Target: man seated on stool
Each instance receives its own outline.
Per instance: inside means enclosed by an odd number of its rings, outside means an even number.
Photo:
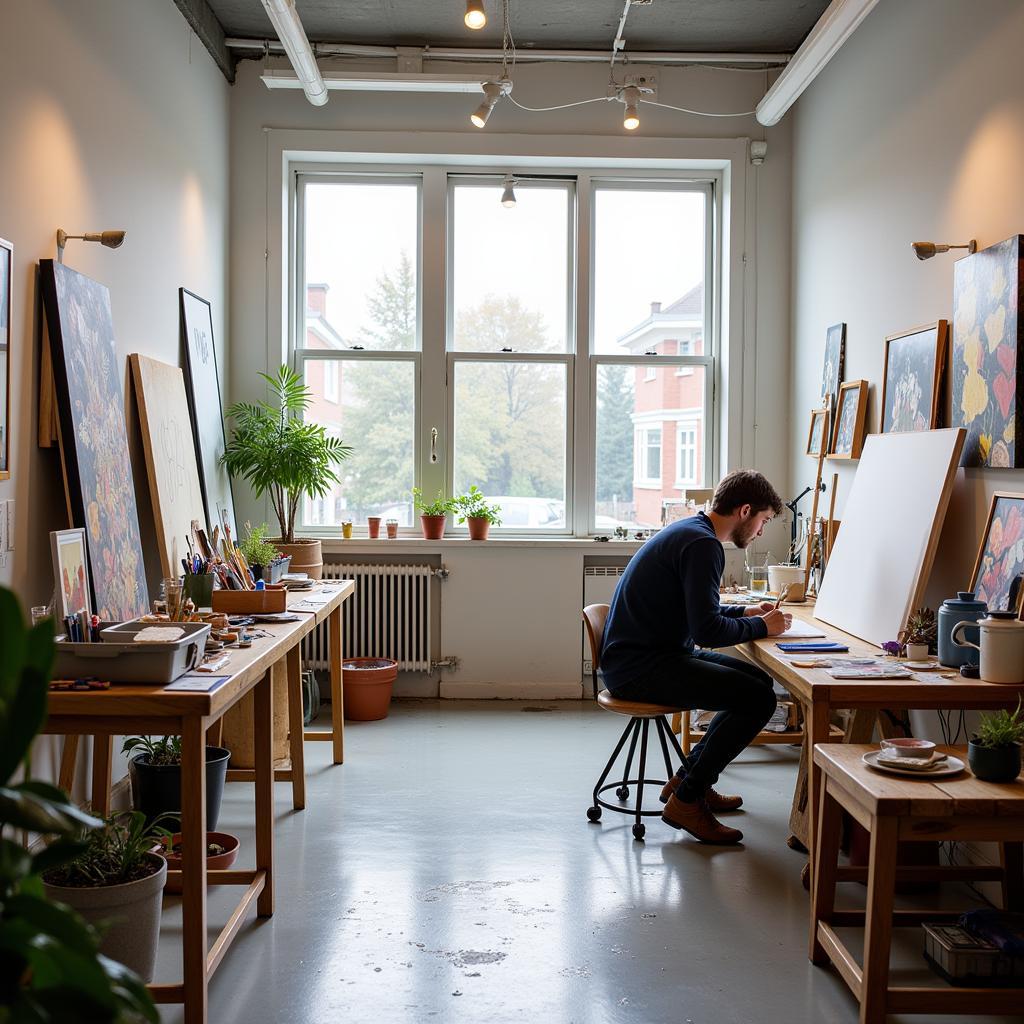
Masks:
[[[724,477],[714,493],[709,514],[703,512],[668,525],[643,545],[632,558],[616,587],[606,625],[600,661],[602,681],[614,697],[626,700],[718,711],[689,758],[689,772],[682,767],[661,793],[666,805],[662,820],[706,843],[727,844],[740,842],[743,833],[720,823],[712,813],[739,809],[742,797],[720,795],[713,787],[723,769],[743,751],[769,720],[777,706],[772,677],[751,663],[701,648],[722,647],[784,633],[792,619],[768,602],[752,606],[720,606],[719,591],[725,563],[723,541],[745,549],[784,508],[776,491],[761,473],[738,469]]]

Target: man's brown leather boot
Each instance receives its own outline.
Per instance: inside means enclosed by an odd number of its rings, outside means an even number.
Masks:
[[[704,799],[709,809],[713,812],[719,813],[737,810],[743,805],[743,797],[736,795],[726,795],[720,794],[713,788],[709,788],[704,795]],[[675,776],[666,783],[661,792],[660,799],[664,805],[674,793],[681,781],[680,777]]]
[[[672,828],[684,830],[701,842],[719,845],[734,844],[740,842],[743,836],[741,831],[724,825],[715,818],[703,800],[690,803],[680,801],[674,794],[669,798],[661,819]]]

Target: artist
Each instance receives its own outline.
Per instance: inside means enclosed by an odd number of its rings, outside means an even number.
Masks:
[[[792,618],[770,604],[722,607],[718,596],[724,565],[723,541],[745,549],[784,506],[768,479],[753,470],[737,470],[725,476],[715,491],[710,510],[668,525],[637,551],[621,577],[612,601],[603,640],[600,674],[607,689],[620,699],[718,711],[701,740],[689,753],[690,772],[682,768],[663,790],[664,822],[706,843],[731,844],[742,840],[742,832],[718,822],[713,812],[736,810],[742,805],[742,797],[720,795],[713,787],[723,769],[743,751],[768,721],[777,706],[771,676],[748,662],[707,650],[784,633]]]

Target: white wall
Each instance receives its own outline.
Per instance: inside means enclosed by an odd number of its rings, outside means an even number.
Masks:
[[[0,235],[14,243],[12,343],[12,477],[0,483],[0,500],[16,499],[15,551],[0,569],[0,584],[12,586],[25,606],[48,601],[53,588],[48,531],[68,527],[57,452],[36,447],[39,339],[38,259],[54,257],[56,228],[74,233],[112,228],[128,230],[124,247],[115,251],[83,242],[69,242],[65,262],[110,287],[120,377],[127,385],[127,354],[137,351],[179,365],[178,287],[183,285],[211,299],[221,360],[225,350],[228,201],[228,85],[170,0],[5,0],[0,33],[0,123],[4,131],[0,165]],[[136,459],[136,489],[141,515],[148,519],[149,496],[143,465]],[[159,578],[154,546],[150,576]],[[126,405],[132,434],[134,410]]]

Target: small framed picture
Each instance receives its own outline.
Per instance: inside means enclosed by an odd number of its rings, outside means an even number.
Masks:
[[[881,433],[934,430],[939,424],[940,402],[940,387],[948,344],[948,321],[939,321],[886,337],[881,402]]]
[[[818,457],[823,453],[823,445],[827,445],[826,429],[828,417],[828,411],[827,406],[819,409],[812,410],[806,453],[811,456]]]
[[[868,395],[868,382],[863,380],[842,383],[840,389],[830,449],[827,457],[831,459],[859,459],[863,445],[866,422],[866,411]]]
[[[977,599],[986,602],[990,611],[1009,611],[1021,613],[1024,600],[1024,493],[996,492],[992,498],[988,516],[971,579],[970,588],[975,592]]]
[[[70,529],[50,533],[57,596],[55,615],[60,618],[75,614],[84,609],[90,617],[92,613],[85,529]]]

